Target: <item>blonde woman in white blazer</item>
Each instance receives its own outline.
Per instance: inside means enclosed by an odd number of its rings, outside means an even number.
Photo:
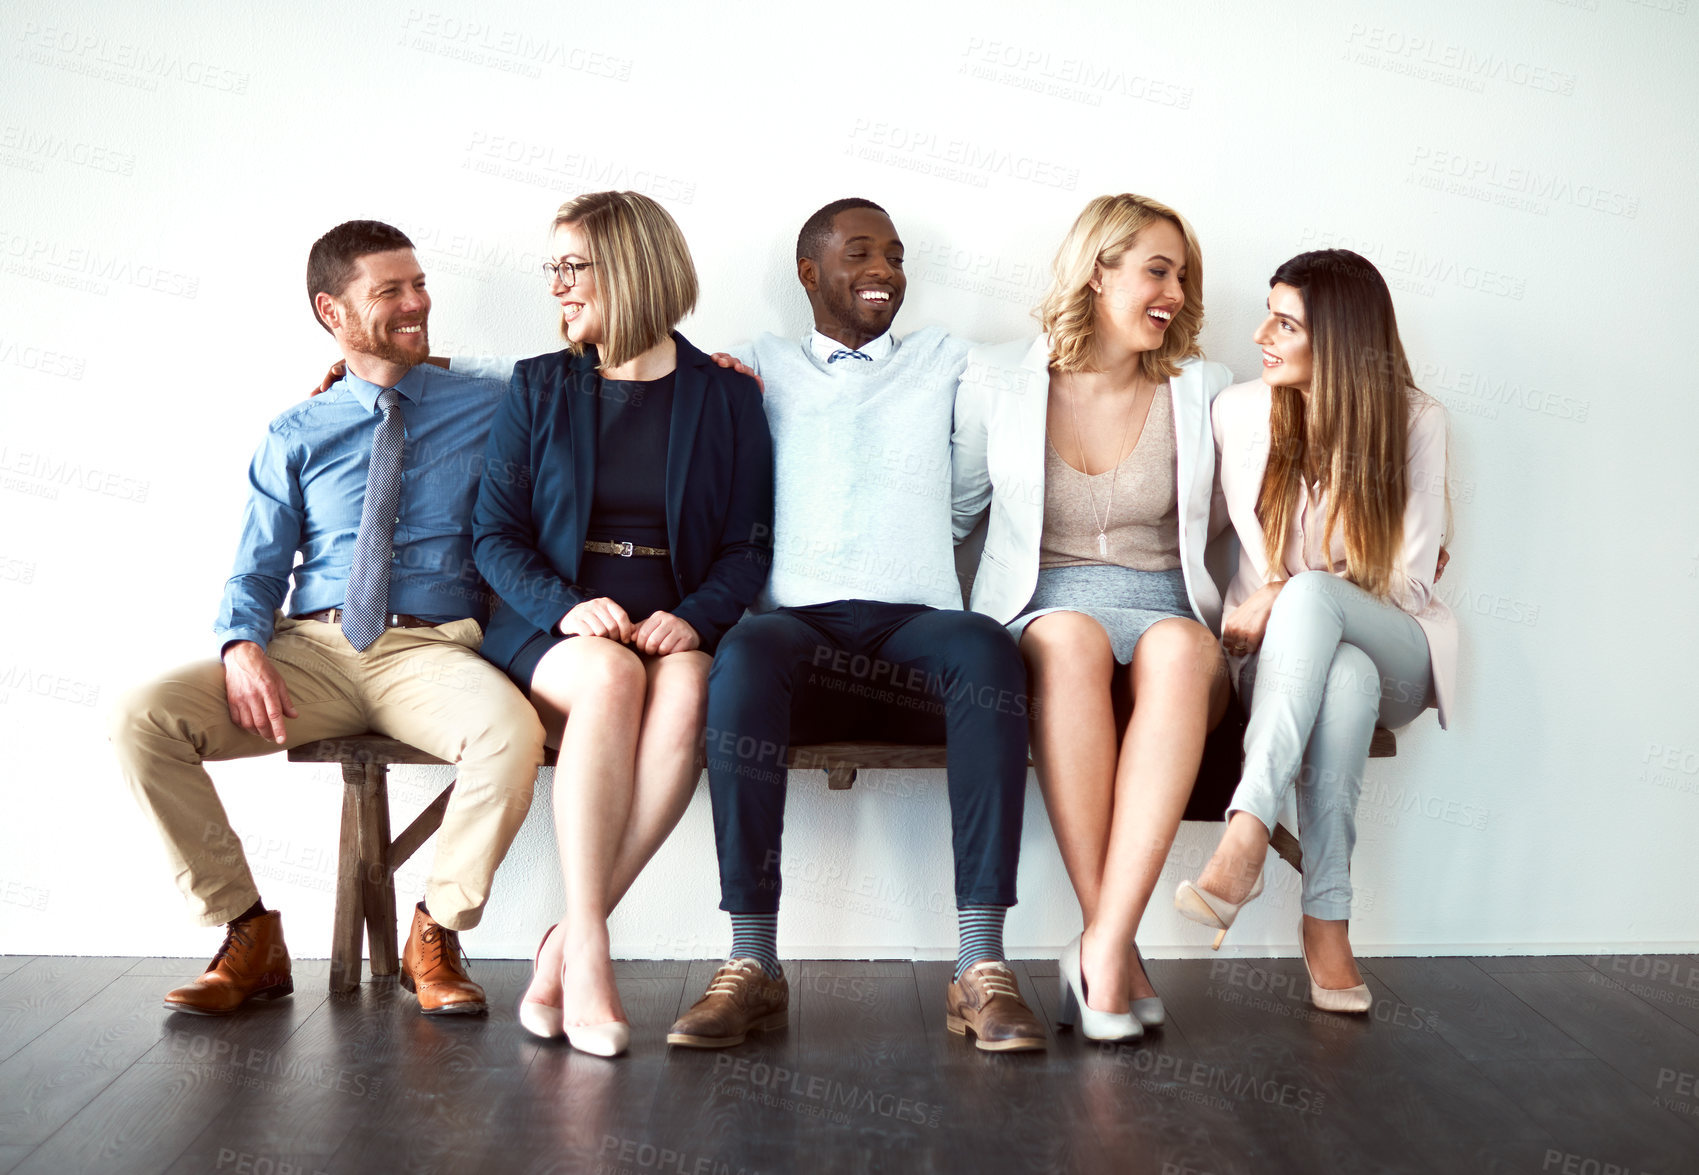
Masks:
[[[953,451],[955,525],[958,541],[990,510],[970,607],[1008,625],[1020,643],[1033,696],[1032,749],[1050,819],[1082,911],[1084,930],[1062,954],[1061,1021],[1098,1040],[1133,1040],[1166,1016],[1138,958],[1134,936],[1184,813],[1209,729],[1219,721],[1229,697],[1224,658],[1212,630],[1220,623],[1221,597],[1203,566],[1215,465],[1209,402],[1232,378],[1223,365],[1202,361],[1195,339],[1202,321],[1201,258],[1190,228],[1174,210],[1142,197],[1118,194],[1091,201],[1056,254],[1054,282],[1039,310],[1044,336],[973,352],[958,393]]]
[[[1288,794],[1296,793],[1304,863],[1301,938],[1314,1003],[1325,1010],[1364,1013],[1373,1003],[1352,956],[1348,933],[1356,807],[1374,725],[1401,726],[1436,704],[1443,727],[1452,695],[1457,643],[1455,619],[1434,591],[1447,519],[1446,412],[1441,404],[1413,387],[1386,283],[1369,261],[1347,250],[1302,253],[1281,266],[1271,280],[1267,317],[1253,338],[1262,347],[1263,379],[1223,391],[1213,407],[1218,485],[1217,519],[1237,532],[1241,557],[1227,593],[1223,638],[1248,715],[1243,775],[1229,807],[1227,832],[1198,882],[1182,881],[1174,902],[1181,913],[1224,934],[1242,906],[1260,893],[1269,835]]]

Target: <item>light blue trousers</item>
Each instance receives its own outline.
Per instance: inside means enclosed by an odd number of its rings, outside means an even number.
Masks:
[[[1295,786],[1303,861],[1302,911],[1310,917],[1332,920],[1349,919],[1352,899],[1349,864],[1356,837],[1356,811],[1371,738],[1376,724],[1396,728],[1419,716],[1428,698],[1431,673],[1426,637],[1412,616],[1335,575],[1312,570],[1292,577],[1276,598],[1259,652],[1240,670],[1240,695],[1249,705],[1244,772],[1228,810],[1252,813],[1273,832],[1288,790]]]

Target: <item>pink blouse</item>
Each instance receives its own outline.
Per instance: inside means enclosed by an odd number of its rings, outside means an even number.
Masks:
[[[1435,593],[1433,580],[1445,524],[1447,416],[1443,404],[1412,388],[1407,465],[1409,484],[1403,523],[1403,542],[1394,581],[1393,603],[1416,619],[1428,641],[1432,681],[1429,704],[1437,707],[1441,728],[1447,725],[1450,702],[1454,696],[1458,638],[1455,616]],[[1225,597],[1224,617],[1269,581],[1261,525],[1255,513],[1270,445],[1271,390],[1258,379],[1223,390],[1212,406],[1217,475],[1211,515],[1211,536],[1231,524],[1239,541],[1238,562]],[[1342,531],[1337,526],[1328,552],[1321,547],[1327,504],[1313,486],[1301,486],[1299,505],[1287,536],[1279,579],[1312,569],[1344,576],[1347,558]],[[1232,667],[1236,678],[1243,658],[1235,658]]]

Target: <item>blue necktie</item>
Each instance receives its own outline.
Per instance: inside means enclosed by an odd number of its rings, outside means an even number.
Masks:
[[[859,350],[849,349],[838,349],[829,355],[827,361],[829,365],[843,358],[854,358],[871,362],[872,358]]]
[[[397,522],[404,442],[404,424],[399,405],[400,395],[394,388],[382,391],[376,402],[384,414],[374,433],[363,507],[341,619],[341,629],[354,648],[363,652],[384,630],[388,607],[389,572],[393,556],[394,527]]]

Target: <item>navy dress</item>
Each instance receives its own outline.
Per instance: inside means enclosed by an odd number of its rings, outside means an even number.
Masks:
[[[597,420],[597,451],[588,540],[601,542],[631,542],[635,547],[668,548],[665,502],[666,458],[676,376],[671,373],[654,381],[602,380],[594,398]],[[681,600],[668,557],[624,556],[585,551],[576,582],[593,597],[608,597],[620,605],[635,624],[657,611],[671,612]],[[523,645],[506,672],[527,693],[537,666],[552,647],[571,637],[551,632],[538,632]]]
[[[673,375],[646,382],[603,380],[594,346],[577,355],[562,351],[520,361],[494,420],[473,518],[475,571],[501,601],[485,632],[480,653],[527,691],[542,656],[561,641],[558,624],[578,603],[604,596],[617,601],[635,623],[662,609],[693,627],[702,651],[711,654],[761,590],[770,562],[773,513],[773,447],[756,381],[720,367],[675,331],[677,365]],[[665,549],[668,556],[618,556],[585,552],[585,542],[601,540]]]

